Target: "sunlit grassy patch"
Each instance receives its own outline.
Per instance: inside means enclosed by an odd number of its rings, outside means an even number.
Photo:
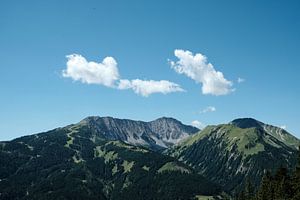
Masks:
[[[181,166],[180,166],[174,162],[169,162],[165,164],[158,170],[158,173],[161,173],[165,171],[179,171],[185,173],[190,173],[190,170],[187,169]]]
[[[141,168],[145,170],[145,171],[149,171],[150,169],[150,167],[147,167],[146,165]]]
[[[134,164],[134,161],[130,162],[129,162],[126,160],[124,160],[122,164],[122,165],[124,169],[124,173],[126,173],[130,172]]]

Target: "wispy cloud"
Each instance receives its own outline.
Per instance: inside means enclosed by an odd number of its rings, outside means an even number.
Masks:
[[[245,79],[239,77],[237,80],[238,84],[239,83],[245,82]]]
[[[178,84],[165,80],[156,81],[152,80],[145,80],[135,79],[133,80],[121,79],[118,86],[119,89],[132,89],[135,93],[143,96],[146,97],[154,93],[161,93],[165,94],[173,92],[180,92],[184,91]]]
[[[197,120],[195,120],[191,122],[191,125],[200,129],[203,129],[205,126],[205,124]]]
[[[192,79],[196,82],[202,84],[202,94],[209,94],[218,96],[219,95],[225,95],[235,90],[232,87],[233,83],[224,78],[223,73],[215,70],[213,65],[207,61],[207,57],[200,53],[193,55],[193,53],[189,51],[185,51],[177,48],[174,52],[175,55],[179,60],[175,62],[170,60],[171,67],[179,74],[183,74]]]
[[[280,128],[282,129],[286,129],[288,127],[285,125],[281,125]]]
[[[96,84],[118,89],[123,90],[128,89],[132,89],[135,93],[145,97],[155,93],[159,93],[166,94],[174,92],[180,92],[184,91],[181,86],[175,83],[165,80],[161,80],[157,81],[153,80],[144,80],[136,79],[132,80],[124,79],[120,79],[119,73],[116,60],[112,57],[108,57],[104,58],[102,62],[98,63],[96,62],[88,61],[82,56],[78,54],[67,55],[67,68],[64,70],[62,72],[63,77],[70,78],[76,81],[80,81],[87,84]]]
[[[200,111],[200,113],[214,112],[216,111],[216,108],[213,106],[209,106]]]

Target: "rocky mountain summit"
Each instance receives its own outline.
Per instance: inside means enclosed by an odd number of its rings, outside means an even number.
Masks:
[[[137,121],[126,119],[120,119],[109,117],[88,117],[74,126],[82,125],[80,126],[85,126],[89,129],[96,135],[110,140],[120,140],[132,145],[143,146],[149,148],[153,150],[159,150],[167,148],[177,143],[186,138],[190,135],[197,133],[199,129],[195,127],[182,124],[181,122],[175,119],[171,118],[163,117],[149,122]]]

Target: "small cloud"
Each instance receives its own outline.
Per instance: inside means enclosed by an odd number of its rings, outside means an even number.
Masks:
[[[205,127],[205,124],[197,120],[195,120],[191,122],[191,125],[197,128],[202,129]]]
[[[285,129],[286,131],[287,126],[285,125],[280,126],[281,129]]]
[[[71,78],[76,81],[81,81],[82,83],[103,85],[109,87],[114,87],[115,83],[115,81],[119,79],[119,74],[116,60],[112,57],[108,57],[104,58],[102,62],[99,63],[95,62],[89,62],[82,56],[77,54],[73,54],[71,55],[67,55],[66,58],[68,59],[67,64],[67,69],[62,72],[63,77],[66,77]]]
[[[152,94],[155,93],[161,93],[165,94],[175,92],[182,92],[184,91],[178,84],[165,80],[156,81],[152,80],[145,80],[135,79],[133,80],[121,79],[119,83],[118,89],[124,90],[125,89],[131,89],[137,94],[147,97]]]
[[[221,95],[226,95],[234,91],[232,82],[225,79],[223,73],[219,71],[216,71],[213,65],[207,61],[207,57],[200,53],[193,55],[193,53],[189,51],[185,51],[177,48],[174,52],[175,55],[179,60],[175,62],[170,60],[171,67],[179,74],[183,74],[192,79],[197,83],[202,84],[202,94],[209,94],[218,96]]]
[[[237,80],[238,84],[239,83],[245,82],[245,79],[239,77]]]
[[[209,106],[207,107],[201,111],[199,112],[201,113],[214,112],[216,111],[216,108],[213,106]]]
[[[116,60],[112,57],[105,57],[102,62],[99,63],[90,61],[92,62],[87,61],[84,57],[78,54],[67,55],[67,68],[64,70],[62,72],[63,77],[70,78],[76,81],[80,81],[87,84],[96,84],[101,85],[112,88],[121,89],[119,90],[131,89],[137,94],[146,97],[154,93],[159,93],[166,94],[174,92],[180,92],[185,91],[178,84],[165,80],[153,81],[155,80],[147,80],[133,79],[135,80],[120,79],[119,73]]]

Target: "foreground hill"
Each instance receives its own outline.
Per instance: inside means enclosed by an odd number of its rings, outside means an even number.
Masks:
[[[267,170],[273,171],[282,166],[289,168],[293,168],[296,164],[297,146],[300,144],[299,140],[284,130],[277,127],[271,126],[250,118],[235,120],[228,124],[207,127],[202,131],[190,137],[181,143],[168,150],[168,154],[179,160],[184,162],[192,167],[209,179],[221,185],[225,190],[230,192],[239,191],[248,177],[255,185],[259,184],[264,173]]]
[[[202,176],[194,172],[192,168],[172,158],[142,147],[134,146],[115,139],[123,139],[135,133],[145,133],[144,131],[149,129],[156,134],[155,130],[159,131],[158,135],[162,138],[177,138],[173,135],[178,132],[174,131],[177,123],[173,126],[166,126],[164,121],[158,120],[162,125],[157,126],[155,120],[149,128],[142,122],[138,122],[142,126],[135,126],[135,121],[120,121],[109,118],[87,118],[79,123],[47,132],[23,137],[10,141],[0,143],[0,199],[108,199],[190,199],[198,195],[214,195],[220,192],[219,187],[208,181]],[[195,130],[187,126],[187,130]],[[121,126],[127,128],[122,130]]]

